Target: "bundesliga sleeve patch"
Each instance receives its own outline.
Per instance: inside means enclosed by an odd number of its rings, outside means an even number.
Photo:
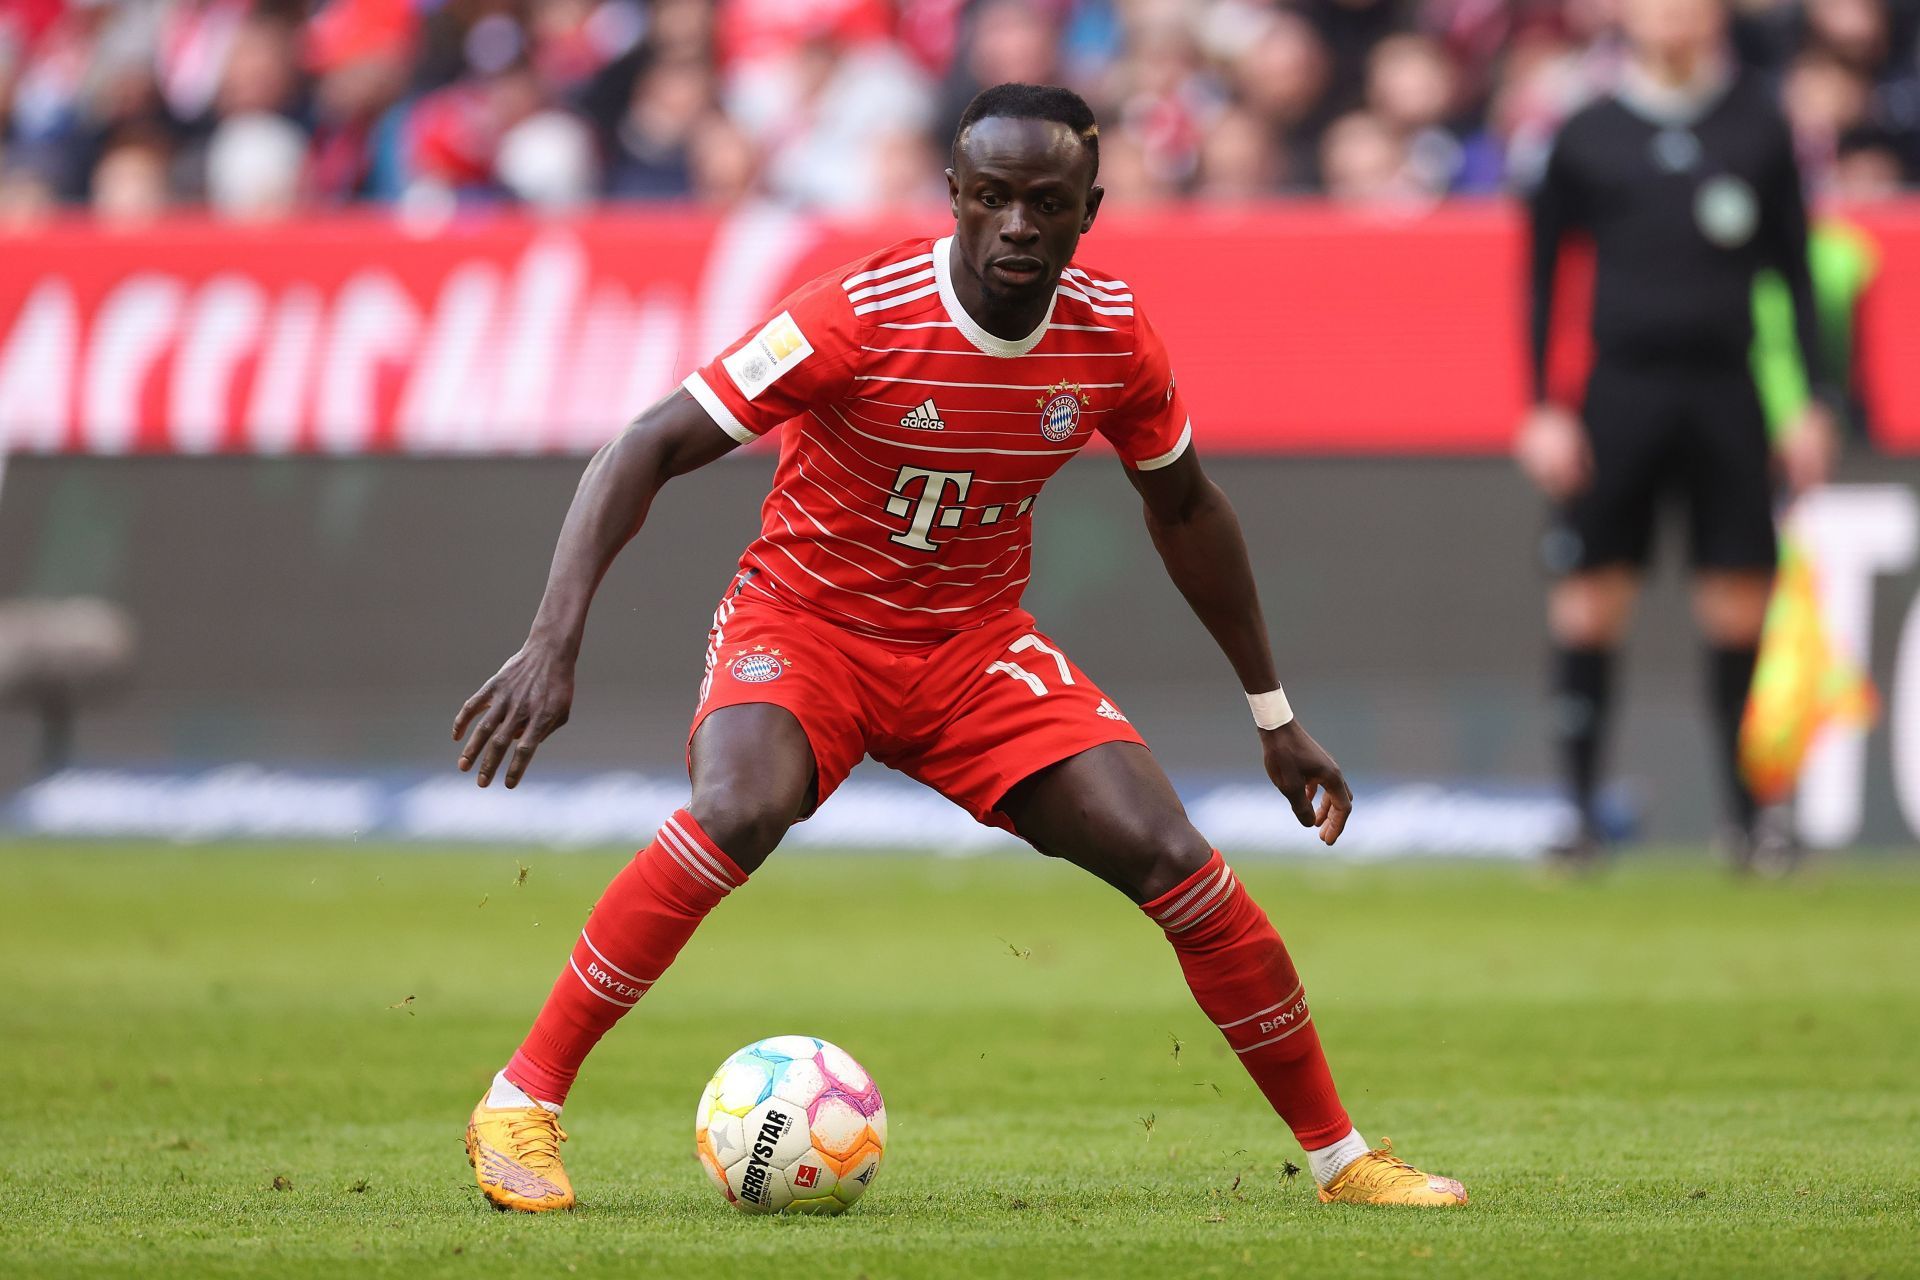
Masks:
[[[737,351],[723,359],[722,364],[743,396],[751,402],[787,372],[812,354],[814,350],[789,312],[782,312],[770,321],[751,339]]]

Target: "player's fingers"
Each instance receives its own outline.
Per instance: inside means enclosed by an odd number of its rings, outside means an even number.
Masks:
[[[1296,817],[1302,826],[1311,828],[1315,825],[1313,810],[1308,801],[1305,787],[1296,785],[1291,791],[1283,791]]]
[[[528,767],[538,745],[532,738],[531,734],[523,734],[516,744],[508,759],[506,771],[503,780],[504,786],[509,789],[515,788]]]
[[[1331,811],[1320,828],[1320,833],[1323,843],[1330,846],[1335,843],[1343,832],[1351,812],[1351,802],[1337,803],[1331,806]]]
[[[1328,816],[1335,804],[1335,796],[1330,792],[1324,792],[1315,807],[1315,826],[1320,826],[1327,822]]]
[[[507,761],[507,768],[503,781],[508,790],[516,787],[527,768],[537,748],[557,725],[549,727],[536,719],[528,724],[516,743]]]
[[[461,771],[468,771],[479,757],[484,746],[498,727],[502,718],[497,708],[478,719],[461,750],[458,763]]]
[[[476,768],[478,785],[487,786],[510,747],[526,727],[526,716],[518,711],[502,718],[500,726],[488,741]]]
[[[463,735],[472,719],[492,702],[493,684],[491,680],[467,699],[458,712],[452,727],[452,739],[458,741]]]

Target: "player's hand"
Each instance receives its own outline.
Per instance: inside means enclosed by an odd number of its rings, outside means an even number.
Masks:
[[[1833,414],[1819,401],[1810,401],[1782,436],[1777,447],[1781,468],[1790,489],[1797,495],[1825,484],[1830,477],[1838,448],[1838,433]]]
[[[1565,501],[1585,488],[1590,481],[1593,463],[1587,434],[1578,416],[1566,408],[1544,402],[1530,411],[1515,440],[1514,455],[1523,471],[1546,496],[1555,501]]]
[[[1338,765],[1295,719],[1275,730],[1260,730],[1266,771],[1272,782],[1287,799],[1302,826],[1318,828],[1322,843],[1332,846],[1341,835],[1353,807],[1353,796]]]
[[[574,664],[572,658],[530,640],[462,706],[453,724],[452,737],[457,741],[471,729],[457,763],[462,772],[474,770],[478,786],[487,787],[504,758],[506,762],[505,787],[516,787],[541,742],[569,719],[574,683]]]

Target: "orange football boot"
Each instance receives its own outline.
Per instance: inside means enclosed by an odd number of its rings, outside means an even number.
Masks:
[[[466,1133],[467,1152],[481,1192],[497,1209],[536,1212],[573,1208],[575,1195],[560,1157],[559,1144],[567,1139],[556,1114],[542,1107],[489,1107],[485,1095],[473,1111]]]
[[[1383,1137],[1381,1147],[1368,1152],[1347,1166],[1330,1184],[1318,1191],[1321,1203],[1387,1204],[1429,1207],[1447,1207],[1465,1205],[1469,1200],[1464,1186],[1458,1180],[1426,1174],[1393,1155],[1391,1141]]]

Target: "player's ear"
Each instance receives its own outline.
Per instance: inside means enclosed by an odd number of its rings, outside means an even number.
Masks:
[[[1079,230],[1083,235],[1091,229],[1104,196],[1104,188],[1096,184],[1090,188],[1086,203],[1086,211]]]
[[[959,214],[959,187],[955,170],[951,168],[944,170],[949,192],[951,213],[957,221]]]

